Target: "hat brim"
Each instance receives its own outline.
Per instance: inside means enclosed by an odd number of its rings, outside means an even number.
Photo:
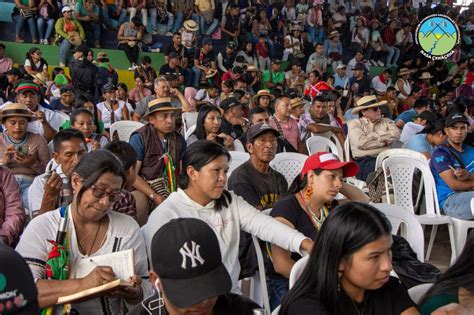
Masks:
[[[277,138],[278,136],[279,138],[280,134],[276,129],[271,128],[267,128],[259,131],[251,137],[248,137],[247,141],[250,142],[251,142],[259,136],[265,133],[269,132],[273,133]]]
[[[275,96],[269,93],[261,93],[261,94],[253,96],[253,101],[256,102],[257,102],[260,97],[265,96],[270,97],[271,100],[275,99]]]
[[[177,108],[168,106],[166,107],[164,107],[156,109],[150,112],[151,111],[147,111],[144,116],[145,117],[146,117],[156,112],[163,111],[177,111],[181,109]]]
[[[35,115],[22,113],[12,113],[14,112],[6,114],[0,113],[0,121],[4,121],[2,120],[11,117],[22,117],[26,118],[30,121],[35,121],[38,119]]]
[[[226,268],[222,264],[215,269],[205,274],[189,279],[169,279],[160,277],[160,280],[167,298],[174,307],[181,308],[188,308],[204,300],[229,293],[232,287],[232,282]]]
[[[358,106],[352,110],[352,114],[355,114],[363,110],[375,107],[379,107],[383,105],[387,104],[387,101],[383,100],[385,101],[380,101],[380,102],[365,106],[364,105],[360,106]]]
[[[213,70],[213,71],[210,72],[212,73],[206,74],[205,78],[208,79],[212,78],[217,74],[217,70]]]
[[[182,26],[187,30],[193,32],[199,30],[199,26],[197,25],[194,27],[192,27],[186,24],[186,23]]]
[[[457,118],[459,119],[455,119],[449,122],[449,124],[446,124],[445,127],[450,127],[457,123],[463,123],[468,125],[469,127],[470,123],[467,119],[468,118]]]
[[[293,109],[300,106],[304,106],[305,104],[306,103],[302,101],[291,105],[292,110]]]
[[[358,164],[352,161],[346,162],[342,162],[341,161],[337,162],[331,163],[322,167],[320,167],[320,169],[327,170],[332,170],[343,169],[343,176],[346,177],[353,177],[357,175],[359,171],[359,167]]]
[[[326,38],[330,39],[334,37],[340,36],[340,33],[336,33],[338,34],[334,34],[330,35],[332,34],[328,35],[328,37]]]

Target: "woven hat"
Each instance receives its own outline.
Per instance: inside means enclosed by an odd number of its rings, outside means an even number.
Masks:
[[[423,72],[421,76],[418,78],[422,80],[426,79],[430,79],[434,77],[428,72]]]
[[[407,68],[401,68],[399,71],[398,76],[402,76],[407,74],[411,74],[411,71]]]
[[[258,72],[258,71],[257,67],[256,67],[252,65],[251,65],[247,67],[246,72]]]
[[[329,39],[334,38],[332,37],[340,36],[340,33],[337,31],[333,31],[326,37]]]
[[[258,104],[258,101],[260,97],[264,96],[268,96],[272,101],[275,97],[275,96],[271,94],[268,90],[262,89],[264,90],[259,90],[255,96],[253,96],[253,99],[254,103]]]
[[[147,112],[145,113],[145,117],[155,112],[160,111],[164,111],[177,110],[177,108],[173,107],[171,103],[171,98],[169,97],[165,97],[161,98],[157,98],[149,102],[148,105]]]
[[[360,99],[356,102],[356,107],[352,110],[352,114],[355,114],[363,110],[370,108],[377,107],[383,105],[387,103],[387,101],[378,101],[376,97],[377,96],[371,95],[369,96],[365,96]]]
[[[28,121],[32,121],[37,119],[37,117],[29,110],[27,106],[22,104],[16,103],[10,103],[6,105],[5,105],[0,112],[0,121],[4,121],[2,120],[9,117],[17,117],[19,116],[24,117],[28,119]]]
[[[290,100],[291,108],[293,109],[299,106],[303,106],[307,103],[301,98],[297,97],[298,98],[294,98]]]
[[[205,76],[207,80],[208,79],[209,79],[213,77],[217,74],[217,70],[215,69],[210,69],[208,73],[207,72]]]
[[[198,30],[199,30],[199,26],[197,24],[194,20],[186,20],[183,24],[184,27],[187,31],[194,32]]]
[[[31,75],[35,81],[36,81],[40,84],[44,86],[48,85],[47,84],[48,78],[43,75],[43,73],[39,73],[38,71],[38,73]]]

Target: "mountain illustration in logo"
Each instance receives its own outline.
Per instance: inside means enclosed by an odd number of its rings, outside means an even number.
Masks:
[[[456,25],[449,19],[442,16],[434,16],[423,21],[419,27],[417,36],[418,42],[423,50],[427,53],[433,56],[441,56],[446,54],[453,50],[458,41],[459,34]]]

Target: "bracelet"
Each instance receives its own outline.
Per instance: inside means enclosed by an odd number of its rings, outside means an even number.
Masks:
[[[155,194],[153,193],[152,193],[147,197],[151,200],[155,200],[154,199]]]

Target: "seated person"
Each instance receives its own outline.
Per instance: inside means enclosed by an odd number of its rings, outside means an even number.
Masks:
[[[71,128],[81,131],[83,134],[87,144],[87,151],[89,152],[93,150],[102,149],[109,143],[106,137],[100,134],[94,132],[96,128],[94,124],[94,115],[87,109],[84,108],[74,109],[70,117]]]
[[[276,98],[274,105],[275,109],[275,114],[271,116],[269,125],[280,132],[280,136],[285,142],[285,150],[288,152],[303,152],[303,144],[300,138],[300,132],[297,123],[295,119],[291,118],[291,101],[289,97],[285,96],[280,96]]]
[[[413,108],[405,111],[400,114],[395,121],[395,123],[399,129],[403,128],[403,127],[405,123],[413,121],[414,118],[421,113],[427,110],[429,110],[428,100],[423,98],[415,101]]]
[[[436,146],[439,146],[445,143],[447,138],[445,130],[444,120],[440,120],[433,123],[428,124],[417,134],[413,135],[410,139],[403,147],[405,148],[422,153],[428,160],[431,158],[431,155]]]
[[[46,172],[36,177],[30,187],[29,192],[31,199],[28,206],[33,215],[42,214],[68,204],[72,201],[72,188],[70,185],[70,176],[80,160],[87,151],[86,142],[82,133],[74,129],[64,129],[57,133],[53,140],[53,146],[52,159],[46,168]]]
[[[0,221],[3,223],[0,226],[0,242],[10,246],[15,246],[23,230],[25,223],[25,212],[22,200],[18,183],[17,183],[13,174],[9,169],[3,166],[0,166]]]
[[[464,312],[456,313],[438,313],[441,314],[470,314],[474,313],[474,262],[471,257],[474,253],[474,232],[471,231],[468,236],[463,250],[455,262],[433,285],[426,293],[419,303],[419,307],[421,315],[437,314],[435,310],[451,303],[456,303],[460,309],[464,307]]]
[[[277,202],[270,215],[277,220],[299,231],[309,238],[314,239],[328,215],[337,205],[346,203],[351,200],[356,201],[369,202],[368,197],[359,189],[344,182],[342,178],[355,176],[359,168],[355,162],[341,162],[334,154],[326,152],[319,152],[307,158],[305,162],[301,175],[296,177],[290,188],[288,196]],[[271,308],[273,309],[280,304],[281,300],[288,289],[288,281],[291,270],[295,262],[302,257],[297,254],[293,254],[272,244],[272,263],[269,267],[267,273],[269,289],[272,293],[270,297]],[[342,194],[348,199],[334,199],[338,193]]]
[[[223,117],[221,127],[221,131],[226,134],[231,136],[234,139],[239,138],[243,134],[242,119],[242,105],[236,97],[231,96],[220,103],[220,108],[223,113]]]
[[[117,99],[116,93],[117,89],[112,83],[107,83],[102,88],[102,94],[104,101],[97,104],[97,110],[101,112],[101,119],[104,123],[104,127],[107,129],[115,122],[123,120],[129,120],[129,114],[128,109],[124,102]]]
[[[433,112],[427,110],[417,114],[413,119],[415,120],[405,123],[400,135],[400,141],[405,145],[413,136],[419,132],[424,129],[427,124],[432,124],[436,121],[437,117]]]
[[[14,175],[20,187],[23,203],[26,207],[28,204],[28,189],[33,181],[34,177],[44,172],[46,165],[49,160],[49,154],[47,144],[44,138],[37,134],[27,131],[28,123],[38,118],[24,105],[15,103],[11,103],[4,106],[0,115],[1,121],[5,129],[4,133],[0,134],[0,164],[10,169]]]
[[[78,1],[75,6],[75,16],[78,21],[80,21],[86,35],[86,42],[89,47],[95,46],[95,48],[101,48],[100,43],[102,27],[99,14],[100,13],[100,9],[93,0],[85,0],[81,1]]]
[[[137,159],[135,150],[130,144],[124,141],[116,140],[106,145],[105,149],[111,152],[120,159],[125,177],[124,185],[116,201],[112,207],[114,211],[128,215],[135,219],[137,218],[136,201],[133,195],[130,191],[136,179],[136,168]]]
[[[392,227],[385,215],[370,205],[352,202],[336,207],[329,215],[325,221],[315,239],[314,248],[303,272],[283,300],[279,314],[283,315],[318,314],[358,314],[413,315],[419,314],[405,287],[395,278],[390,276],[392,265],[391,247],[393,242],[391,233]]]
[[[240,266],[238,258],[239,248],[240,230],[253,234],[264,241],[268,241],[293,252],[301,252],[310,249],[312,245],[312,241],[306,238],[300,233],[262,213],[233,193],[225,189],[230,154],[223,146],[207,140],[200,140],[190,145],[183,158],[183,171],[180,175],[180,189],[174,192],[153,211],[147,223],[142,229],[149,253],[152,245],[152,237],[161,227],[172,219],[186,217],[201,219],[208,222],[218,236],[223,263],[231,275],[232,285],[232,292],[240,292],[238,285]]]
[[[72,85],[65,85],[60,88],[60,98],[55,100],[51,101],[50,106],[53,110],[57,111],[61,111],[69,115],[71,114],[75,100],[75,98],[74,89]]]
[[[453,112],[448,115],[445,120],[445,131],[447,135],[447,144],[439,146],[433,151],[430,166],[435,180],[439,203],[445,214],[459,219],[468,220],[474,219],[474,162],[474,148],[463,143],[467,135],[469,126],[469,122],[464,114]]]
[[[386,104],[386,101],[379,102],[375,96],[364,96],[357,101],[355,106],[352,110],[353,115],[359,113],[359,119],[352,120],[348,121],[348,135],[351,147],[352,155],[360,168],[357,178],[365,181],[369,173],[375,171],[375,164],[377,155],[391,146],[394,142],[399,140],[400,132],[396,125],[390,119],[382,117],[380,106]]]
[[[315,97],[314,96],[312,104],[308,112],[304,113],[301,117],[299,124],[301,136],[301,140],[304,144],[307,139],[311,137],[312,133],[319,134],[328,132],[332,132],[338,139],[341,144],[343,144],[345,140],[343,131],[335,120],[331,121],[331,117],[328,113],[328,103],[330,103],[333,107],[335,102],[328,100],[324,95],[319,95]]]
[[[110,210],[122,188],[125,178],[120,162],[110,151],[98,150],[86,154],[75,168],[71,176],[71,184],[74,194],[72,203],[37,217],[31,221],[25,230],[16,249],[26,260],[33,274],[38,291],[40,306],[52,311],[59,297],[68,295],[105,284],[115,280],[114,271],[110,266],[97,266],[84,278],[73,278],[74,265],[81,259],[130,249],[134,250],[134,265],[135,275],[126,280],[133,282],[133,286],[118,289],[107,294],[107,307],[113,315],[122,313],[126,302],[128,308],[142,301],[145,296],[149,296],[151,287],[148,281],[141,281],[147,276],[148,268],[147,256],[144,243],[140,233],[138,224],[131,217]],[[78,314],[101,314],[105,298],[98,296],[79,303],[72,303],[70,307]],[[64,246],[64,255],[69,258],[70,268],[63,269],[63,263],[50,253],[59,250],[58,246]],[[57,237],[58,231],[63,232],[65,228],[64,237]],[[49,241],[58,239],[58,243]]]
[[[213,229],[205,222],[194,218],[177,218],[163,225],[154,235],[151,241],[151,248],[150,257],[151,261],[150,280],[154,286],[155,294],[145,300],[128,314],[132,315],[187,314],[198,312],[202,314],[253,315],[253,309],[260,308],[257,304],[241,295],[230,293],[232,283],[228,272],[222,262],[220,244]],[[182,253],[194,252],[195,247],[199,249],[196,256],[186,256]]]
[[[186,141],[187,145],[189,145],[194,142],[198,140],[209,140],[223,145],[229,150],[233,150],[234,146],[232,137],[228,135],[221,131],[222,120],[222,116],[219,108],[212,105],[202,105],[199,111],[196,123],[196,128],[194,132],[190,135]]]

